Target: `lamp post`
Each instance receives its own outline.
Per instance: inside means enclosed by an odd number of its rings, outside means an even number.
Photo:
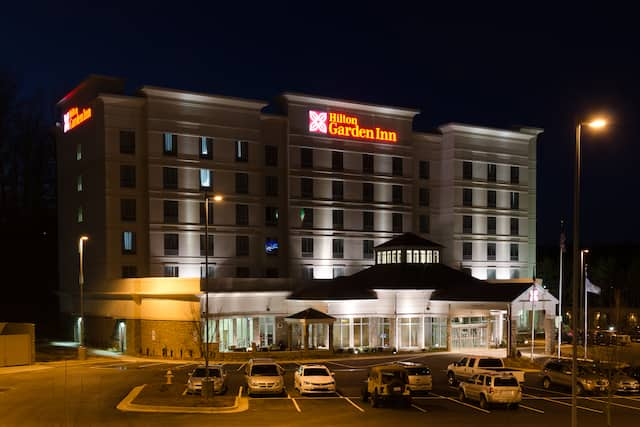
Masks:
[[[583,124],[596,129],[606,126],[606,122],[600,118],[591,122],[585,123],[581,122],[576,126],[575,147],[575,161],[573,215],[573,246],[572,255],[573,259],[572,270],[572,318],[571,318],[573,334],[572,345],[572,394],[571,427],[577,427],[577,398],[576,394],[577,388],[577,328],[578,326],[577,315],[579,308],[579,281],[581,276],[580,272],[579,251],[579,225],[580,217],[579,213],[580,201],[581,154],[581,132]]]
[[[84,337],[85,333],[84,320],[84,297],[83,293],[84,281],[83,250],[84,246],[84,242],[88,240],[88,236],[83,235],[79,239],[78,243],[79,259],[79,278],[80,300],[80,322],[78,356],[79,359],[86,359],[86,350],[84,346],[85,342]]]

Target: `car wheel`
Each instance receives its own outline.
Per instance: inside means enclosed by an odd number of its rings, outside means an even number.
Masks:
[[[379,406],[379,397],[376,389],[374,391],[371,397],[371,406],[374,407],[374,408]]]
[[[480,401],[479,403],[481,408],[486,410],[489,408],[489,404],[485,397],[481,395],[480,397]]]
[[[463,389],[461,389],[459,390],[459,394],[458,396],[460,401],[464,402],[465,400],[466,402],[466,397],[465,393]]]
[[[455,376],[453,372],[449,372],[448,375],[448,384],[451,386],[455,386],[457,383]]]
[[[543,386],[545,389],[549,389],[551,386],[551,381],[549,377],[545,377],[543,380]]]

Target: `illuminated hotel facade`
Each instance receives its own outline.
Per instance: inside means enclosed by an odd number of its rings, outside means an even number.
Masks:
[[[337,323],[311,334],[317,347],[337,347],[394,346],[402,348],[434,347],[426,338],[426,321],[439,309],[438,322],[446,326],[437,347],[451,347],[451,303],[428,302],[430,313],[407,311],[419,339],[403,344],[398,316],[377,312],[369,302],[356,298],[338,303],[315,293],[312,299],[296,298],[296,291],[308,284],[350,276],[377,264],[412,262],[442,264],[473,279],[533,284],[536,241],[536,142],[540,129],[503,130],[453,123],[443,125],[434,133],[413,131],[414,110],[287,93],[271,103],[146,86],[127,96],[122,80],[92,75],[59,102],[58,160],[61,308],[74,322],[79,323],[78,242],[81,235],[90,237],[84,244],[84,308],[88,343],[138,354],[197,354],[201,333],[199,319],[208,311],[212,334],[208,341],[218,343],[220,350],[283,344],[293,347],[291,330],[299,327],[285,318],[310,306],[335,318]],[[397,257],[377,248],[408,231],[439,247],[428,251],[399,249]],[[502,301],[496,306],[468,310],[468,318],[503,319],[507,311]],[[378,300],[398,299],[398,290],[377,290]],[[379,322],[392,324],[389,334],[372,327]],[[222,195],[221,201],[204,205],[205,196]],[[365,323],[368,337],[354,339]],[[209,290],[209,308],[204,308],[204,291]],[[205,233],[205,211],[210,215]],[[333,339],[340,330],[340,345]],[[417,289],[424,301],[430,297]],[[347,339],[343,329],[347,318]]]

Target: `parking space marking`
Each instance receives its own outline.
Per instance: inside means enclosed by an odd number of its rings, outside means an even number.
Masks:
[[[364,413],[365,411],[364,409],[355,403],[348,397],[344,396],[339,393],[337,393],[340,397],[348,402],[353,406],[360,411]]]
[[[556,398],[550,398],[539,396],[535,396],[527,394],[523,394],[523,396],[533,397],[539,399],[570,407],[572,406],[571,404],[564,402],[560,401]],[[597,413],[602,414],[603,412],[604,411],[597,410],[592,408],[576,405],[577,408]]]
[[[640,410],[640,407],[633,406],[612,402],[607,402],[606,400],[602,400],[594,398],[585,398],[588,400],[596,402],[603,404],[609,404],[615,406],[623,407],[629,409]]]
[[[522,404],[518,405],[522,408],[539,413],[545,414],[543,413],[546,413],[542,410],[536,408],[530,407]]]
[[[184,397],[187,393],[188,389],[186,386],[185,389],[182,394]]]
[[[416,409],[424,413],[428,412],[427,410],[420,407],[414,404],[411,405],[411,406]]]
[[[155,366],[167,364],[164,362],[155,362],[157,363],[153,363],[142,365],[140,365],[139,368],[145,368]]]
[[[192,363],[190,363],[188,364],[180,365],[175,367],[176,371],[177,369],[181,369],[192,366],[192,365],[196,365]]]
[[[298,404],[294,398],[293,399],[289,393],[287,393],[287,395],[288,399],[292,401],[297,411],[297,412],[301,413],[302,412]]]
[[[238,367],[237,372],[241,371],[241,370],[245,365],[247,363],[242,363],[244,364],[241,364],[239,368]]]
[[[439,395],[435,393],[432,393],[435,395],[446,399],[461,405],[469,407],[485,413],[492,413],[488,410],[486,410],[459,400],[450,397],[444,396]]]

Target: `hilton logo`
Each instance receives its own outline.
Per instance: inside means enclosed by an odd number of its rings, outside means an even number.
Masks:
[[[317,111],[309,110],[309,131],[313,133],[320,133],[327,134],[327,112],[321,112]]]
[[[382,129],[378,127],[372,128],[366,128],[360,126],[358,117],[342,113],[328,112],[309,110],[309,132],[341,137],[355,138],[373,141],[397,142],[397,132],[389,130]]]

